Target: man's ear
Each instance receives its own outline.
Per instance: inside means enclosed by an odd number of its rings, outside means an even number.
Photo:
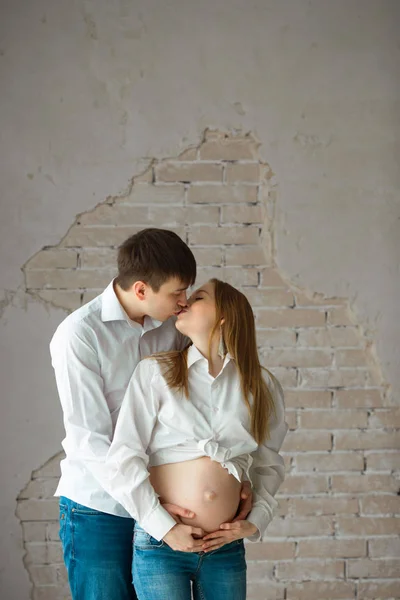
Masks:
[[[136,281],[132,286],[132,290],[136,298],[141,301],[145,300],[147,295],[148,286],[149,285],[142,281]]]

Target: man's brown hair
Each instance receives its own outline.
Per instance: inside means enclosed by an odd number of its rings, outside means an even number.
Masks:
[[[196,263],[192,252],[179,236],[172,231],[154,228],[147,228],[133,235],[123,242],[119,248],[117,261],[118,269],[118,274],[116,281],[122,289],[127,290],[136,281],[142,281],[150,285],[153,291],[158,292],[161,286],[170,278],[177,277],[188,287],[193,284],[196,278]]]

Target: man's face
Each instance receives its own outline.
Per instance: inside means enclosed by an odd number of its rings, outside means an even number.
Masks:
[[[158,292],[154,292],[148,285],[146,292],[146,314],[155,319],[161,321],[165,321],[170,317],[179,313],[183,307],[187,306],[187,298],[186,294],[187,286],[180,279],[173,277],[166,281],[160,288]]]

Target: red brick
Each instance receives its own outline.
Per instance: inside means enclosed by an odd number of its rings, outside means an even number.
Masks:
[[[285,282],[281,275],[276,269],[270,268],[265,268],[260,271],[261,278],[260,285],[263,287],[282,287],[286,289],[289,288],[289,283]]]
[[[328,322],[330,325],[341,326],[353,325],[353,317],[350,312],[346,307],[335,308],[329,309],[328,314]]]
[[[312,408],[327,408],[331,406],[331,401],[332,393],[328,391],[308,391],[297,390],[293,391],[287,391],[285,394],[285,403],[287,407]]]
[[[276,366],[303,367],[309,367],[330,366],[332,362],[332,356],[330,351],[320,350],[312,350],[292,348],[273,348],[265,351],[264,354],[269,364]]]
[[[186,163],[182,162],[165,161],[155,166],[154,170],[157,181],[166,182],[192,182],[197,181],[218,182],[222,182],[222,166],[223,165],[203,162],[190,162]]]
[[[321,472],[344,471],[362,471],[364,466],[364,459],[361,453],[349,452],[331,452],[333,453],[301,454],[295,457],[295,463],[298,471],[316,471]]]
[[[259,228],[255,226],[246,227],[240,226],[227,226],[223,227],[200,225],[192,225],[189,231],[189,240],[191,245],[200,245],[204,246],[209,245],[214,245],[218,246],[226,244],[257,244],[259,237]]]
[[[357,410],[347,410],[333,409],[328,411],[321,410],[309,411],[303,411],[300,415],[300,422],[302,427],[311,429],[315,428],[320,429],[346,429],[367,427],[368,415],[367,411]]]
[[[376,514],[389,515],[400,514],[400,496],[396,495],[384,494],[385,495],[368,496],[360,498],[360,510],[362,515]]]
[[[289,308],[278,310],[266,309],[259,309],[255,311],[256,321],[257,326],[266,327],[311,327],[318,326],[324,323],[325,319],[325,313],[321,311],[309,309],[304,309]]]
[[[300,378],[302,386],[314,388],[339,387],[348,386],[363,386],[368,383],[369,373],[367,369],[331,369],[317,368],[311,369],[301,368],[299,371]]]
[[[288,581],[321,580],[335,580],[344,578],[344,561],[326,560],[295,560],[288,562],[278,562],[276,569],[276,578],[280,581]]]
[[[300,475],[290,474],[285,480],[279,489],[279,494],[286,495],[301,495],[305,494],[307,495],[328,492],[329,488],[328,476],[315,475]]]
[[[293,302],[293,294],[287,290],[277,289],[268,289],[253,288],[244,290],[246,296],[253,307],[260,307],[264,306],[273,307],[291,306]],[[288,351],[295,352],[297,351],[294,349]]]
[[[367,548],[365,540],[357,539],[317,539],[313,540],[299,540],[298,557],[317,557],[326,556],[340,558],[359,557],[366,556]]]
[[[387,471],[400,470],[400,454],[398,451],[394,451],[390,452],[386,451],[384,452],[374,453],[370,453],[366,454],[367,464],[367,470],[371,470],[373,471],[378,470]]]
[[[364,493],[380,491],[391,492],[397,492],[399,485],[397,479],[390,475],[372,474],[366,474],[362,474],[357,476],[353,475],[333,475],[331,481],[332,490],[337,493]]]
[[[257,203],[257,192],[258,190],[256,186],[238,185],[231,185],[213,184],[211,185],[191,185],[188,189],[188,203],[191,204],[203,203],[212,204],[226,204],[230,205],[232,203]]]
[[[376,410],[371,414],[369,422],[369,426],[372,428],[400,428],[400,409],[398,408],[396,409],[390,409]]]
[[[295,517],[275,518],[268,527],[267,534],[268,537],[286,537],[284,536],[297,537],[324,536],[333,534],[334,531],[333,520],[330,516],[323,516],[303,517],[297,516]]]
[[[373,539],[369,540],[368,545],[368,553],[370,557],[375,558],[396,557],[400,557],[400,539],[397,535],[397,537],[386,538],[380,539]],[[391,533],[394,534],[399,531],[399,519],[390,519],[390,521],[396,521],[393,528]],[[400,570],[398,574],[400,575]]]
[[[295,554],[295,542],[289,542],[267,541],[269,542],[255,543],[246,543],[246,558],[249,560],[270,560],[275,561],[293,559]]]
[[[335,354],[336,358],[336,365],[339,367],[347,367],[368,366],[368,360],[367,352],[362,349],[338,349]]]
[[[292,512],[297,515],[324,515],[355,514],[359,512],[358,498],[349,498],[327,497],[318,496],[314,498],[299,498],[293,497],[290,499],[289,512]]]
[[[310,582],[296,583],[290,583],[287,587],[287,600],[320,600],[324,599],[331,600],[355,598],[355,584],[351,582],[338,581],[332,582],[320,582],[308,581]]]
[[[309,451],[330,450],[332,446],[331,435],[329,431],[301,430],[293,432],[288,432],[283,445],[283,450],[286,452],[302,452]]]
[[[399,582],[397,578],[395,581],[383,581],[385,580],[377,581],[360,581],[358,587],[358,597],[361,600],[373,599],[374,600],[381,600],[386,599],[395,600],[398,598],[399,588]]]
[[[353,516],[349,517],[344,516],[337,519],[337,527],[339,535],[352,536],[367,536],[388,535],[398,533],[400,533],[400,520],[393,517],[384,518],[386,517],[360,517],[354,518]]]
[[[336,347],[359,346],[361,341],[361,337],[356,327],[324,327],[326,328],[321,328],[304,331],[299,331],[298,342],[299,346],[318,347]]]
[[[400,560],[389,559],[379,560],[371,560],[363,559],[359,560],[348,560],[348,578],[391,578],[398,577],[400,573]]]
[[[357,389],[353,390],[339,390],[335,392],[335,400],[338,408],[365,408],[380,407],[385,405],[381,390],[377,389]]]
[[[390,433],[377,430],[373,432],[369,431],[353,431],[349,432],[345,431],[338,431],[334,433],[335,441],[335,448],[340,450],[375,449],[395,449],[399,447],[400,437],[398,433]]]

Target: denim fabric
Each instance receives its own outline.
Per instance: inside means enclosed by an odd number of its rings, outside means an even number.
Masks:
[[[63,546],[64,560],[67,570],[73,600],[136,600],[136,595],[133,587],[131,571],[132,565],[132,551],[134,520],[112,515],[91,509],[61,496],[60,501],[60,538]]]
[[[246,600],[246,566],[243,540],[235,541],[209,553],[198,552],[194,553],[174,551],[163,541],[157,541],[136,524],[134,538],[134,557],[132,569],[133,580],[139,600],[191,600],[193,592],[193,600]]]

